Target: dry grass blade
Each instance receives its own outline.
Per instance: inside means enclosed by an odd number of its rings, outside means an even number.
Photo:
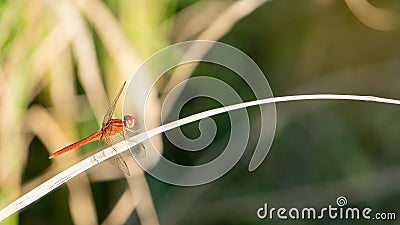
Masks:
[[[214,21],[221,13],[223,11],[232,3],[228,1],[199,1],[194,3],[180,11],[172,18],[175,28],[173,32],[173,36],[172,38],[176,43],[188,40],[192,37],[197,35],[209,27]],[[172,21],[166,21],[167,24]]]
[[[242,0],[233,2],[226,10],[219,14],[219,16],[195,39],[203,40],[207,40],[214,41],[218,40],[231,30],[234,25],[241,19],[245,17],[264,4],[270,0]],[[190,63],[180,67],[176,68],[169,81],[165,86],[162,91],[163,95],[162,98],[165,98],[166,94],[178,83],[188,78],[194,70],[197,67],[198,63]],[[202,49],[203,54],[207,53],[208,49]]]
[[[130,77],[133,71],[136,71],[142,61],[138,55],[130,45],[120,25],[115,17],[111,13],[103,2],[95,0],[81,1],[83,0],[75,0],[76,5],[93,25],[101,40],[105,48],[116,63],[118,70],[122,75],[124,77]],[[160,102],[157,96],[153,93],[147,96],[146,92],[138,90],[134,98],[141,99],[148,98],[148,103],[146,107],[150,112],[160,112]],[[146,127],[154,127],[161,123],[157,113],[149,113],[146,115]],[[155,137],[152,141],[158,149],[162,149],[161,137]],[[152,86],[151,82],[144,77],[139,81],[145,91],[145,86]],[[144,115],[136,115],[136,117],[144,117]],[[131,102],[137,102],[133,98]]]
[[[103,109],[105,108],[107,100],[105,92],[102,84],[100,71],[97,59],[95,47],[91,36],[87,26],[75,6],[68,1],[63,0],[59,2],[47,1],[49,5],[57,15],[61,25],[64,29],[63,30],[71,42],[72,46],[77,62],[80,80],[87,94],[89,101],[98,121],[101,121],[103,114]]]
[[[138,199],[134,199],[134,201],[132,201],[132,193],[128,188],[119,199],[118,201],[106,219],[103,221],[102,225],[112,225],[125,224],[127,220],[134,208],[136,208],[138,203]]]
[[[87,18],[93,25],[98,33],[106,49],[110,54],[111,56],[116,62],[120,71],[124,76],[128,77],[131,73],[137,69],[141,62],[140,57],[138,56],[130,45],[123,32],[118,22],[113,16],[103,2],[95,0],[84,1],[80,0],[74,0],[77,6]]]
[[[379,8],[374,6],[367,0],[344,0],[349,8],[359,20],[367,26],[374,29],[378,30],[387,31],[397,30],[400,26],[399,19],[399,13],[394,10],[390,9]]]
[[[114,147],[119,152],[117,152],[111,147],[105,149],[99,152],[94,154],[78,163],[68,168],[27,193],[8,205],[0,211],[0,221],[1,221],[39,199],[76,176],[96,165],[124,151],[133,146],[161,133],[198,120],[230,111],[258,105],[282,102],[306,100],[348,100],[373,102],[400,105],[400,100],[390,99],[371,96],[345,95],[325,94],[317,94],[313,95],[303,95],[278,97],[252,101],[223,107],[210,110],[195,114],[187,117],[164,125],[132,137],[133,142],[129,142],[130,147],[124,142],[117,143]]]
[[[7,12],[1,15],[0,21],[0,32],[2,36],[0,43],[2,47],[1,56],[1,74],[2,82],[0,93],[2,97],[0,108],[0,181],[1,191],[0,206],[16,197],[21,189],[21,184],[23,169],[26,158],[27,147],[25,144],[25,138],[22,132],[23,128],[22,123],[26,112],[25,109],[29,103],[29,100],[32,96],[32,92],[39,80],[32,79],[27,75],[26,70],[29,69],[32,62],[30,57],[36,44],[35,39],[44,31],[40,27],[42,16],[41,12],[42,8],[42,4],[32,4],[12,1],[3,4],[4,8]],[[10,224],[17,224],[18,218],[13,216],[9,221]],[[23,11],[20,17],[11,17],[12,13]],[[18,35],[12,36],[13,32],[18,33]]]
[[[68,186],[70,197],[70,201],[69,201],[72,218],[77,224],[98,224],[97,220],[96,209],[90,186],[90,182],[87,176],[79,176],[77,179],[67,184]],[[55,149],[60,142],[67,142],[65,135],[55,119],[47,112],[47,110],[39,106],[33,106],[28,110],[26,118],[26,125],[30,132],[31,132],[41,139],[43,143],[47,146],[47,149]],[[80,213],[85,210],[85,213]]]
[[[137,190],[134,194],[135,198],[140,198],[139,204],[137,206],[137,212],[140,219],[142,225],[155,225],[160,224],[158,220],[158,217],[152,199],[150,189],[145,179],[143,171],[139,170],[139,174],[137,178],[139,178],[137,180],[129,179],[128,178],[128,183],[130,187],[132,187],[139,186],[136,188],[130,190]],[[138,169],[140,169],[138,165]]]

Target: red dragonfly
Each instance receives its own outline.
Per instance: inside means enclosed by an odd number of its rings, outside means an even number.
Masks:
[[[135,118],[129,115],[125,115],[123,120],[117,119],[112,118],[115,108],[117,102],[125,86],[126,82],[125,81],[118,93],[111,104],[109,101],[109,106],[103,120],[101,129],[97,131],[89,136],[79,141],[65,147],[53,153],[49,156],[49,160],[69,151],[94,141],[100,141],[104,140],[108,146],[112,146],[111,137],[122,134],[125,127],[128,131],[135,132],[132,128],[135,124]],[[130,175],[128,167],[125,161],[119,154],[113,157],[114,164],[116,164],[125,174]],[[137,156],[141,154],[145,154],[144,146],[141,144],[134,146],[134,149],[130,149],[131,153]],[[139,147],[141,149],[135,149]]]

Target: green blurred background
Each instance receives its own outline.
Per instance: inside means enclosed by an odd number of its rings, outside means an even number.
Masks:
[[[79,155],[97,148],[97,144],[92,144],[53,162],[47,159],[49,153],[97,130],[106,106],[106,96],[114,96],[123,81],[128,80],[140,63],[160,49],[176,42],[198,39],[216,40],[232,45],[249,55],[265,73],[275,96],[321,93],[372,95],[400,99],[400,3],[396,0],[376,1],[356,0],[258,1],[253,0],[235,1],[121,1],[74,0],[10,1],[2,0],[0,7],[0,208],[79,159]],[[131,178],[125,179],[116,171],[104,176],[106,166],[92,169],[71,181],[1,224],[291,224],[376,224],[377,221],[327,220],[270,221],[257,219],[256,211],[266,203],[272,207],[324,207],[336,204],[337,196],[346,196],[351,207],[370,207],[376,212],[397,212],[397,221],[382,221],[382,224],[398,224],[400,213],[400,140],[399,136],[400,112],[398,106],[361,102],[337,101],[309,101],[277,104],[277,130],[273,145],[267,158],[257,170],[250,173],[247,169],[257,138],[255,127],[245,155],[229,173],[214,182],[196,187],[180,187],[166,184],[140,172]],[[219,126],[216,142],[222,145],[211,145],[201,154],[183,153],[163,138],[162,143],[165,155],[173,161],[188,164],[199,164],[216,156],[229,136],[229,121],[226,115],[213,117]],[[212,100],[201,98],[190,102],[183,109],[181,117],[220,106]],[[191,76],[208,75],[223,79],[230,72],[216,66],[201,64]],[[253,100],[253,94],[241,86],[241,79],[226,79],[245,100]],[[188,137],[196,138],[199,134],[197,123],[181,127]],[[167,93],[166,84],[174,85],[172,77],[167,77],[157,88],[160,97]],[[250,108],[251,124],[257,127],[258,113],[257,108]],[[122,111],[119,104],[116,115]]]

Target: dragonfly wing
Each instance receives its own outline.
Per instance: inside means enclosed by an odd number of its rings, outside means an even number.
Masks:
[[[138,144],[130,148],[129,150],[133,157],[135,157],[140,159],[145,157],[146,155],[146,151],[144,145],[142,143],[138,143]],[[138,132],[137,131],[126,128],[123,132],[124,137],[122,137],[126,140],[131,139],[133,138],[129,138],[129,135],[127,135],[127,132],[134,133]],[[131,142],[133,141],[131,140],[130,140]],[[133,142],[135,142],[134,140]]]
[[[121,154],[118,154],[116,155],[110,159],[112,163],[116,166],[123,172],[128,176],[130,176],[129,168],[128,167],[126,161],[122,158]],[[108,146],[112,147],[115,151],[117,151],[115,147],[113,146],[109,137],[107,137],[109,136],[105,137],[105,141],[107,145]]]
[[[146,155],[146,153],[144,145],[142,143],[138,143],[138,144],[129,149],[130,153],[135,157],[139,159],[141,159],[145,157]]]
[[[104,118],[103,116],[102,126],[105,126],[107,122],[111,119],[114,113],[116,105],[120,96],[121,95],[124,88],[126,84],[126,80],[121,87],[119,91],[116,96],[112,102],[111,103],[109,99],[108,102],[107,113],[106,111]]]
[[[113,101],[111,103],[108,99],[108,107],[102,122],[102,128],[105,128],[107,124],[113,116],[116,105],[120,96],[121,95],[126,83],[126,80],[121,87],[119,91]],[[125,174],[129,176],[130,174],[129,169],[126,163],[123,159],[120,154],[115,155],[117,156],[112,157],[111,162],[124,172]],[[110,137],[106,134],[104,138],[107,145],[108,146],[113,146],[111,142]],[[117,151],[114,146],[113,150]]]

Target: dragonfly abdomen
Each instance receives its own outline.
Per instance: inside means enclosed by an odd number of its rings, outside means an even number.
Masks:
[[[49,156],[49,160],[50,159],[54,158],[64,153],[79,147],[86,144],[94,141],[99,140],[102,134],[101,130],[100,130],[85,138],[79,141],[65,147],[60,150],[53,153]]]

